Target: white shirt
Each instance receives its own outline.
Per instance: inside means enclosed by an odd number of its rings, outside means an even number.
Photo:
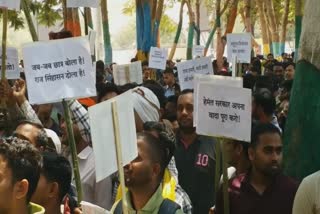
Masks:
[[[79,168],[81,180],[83,195],[83,201],[89,202],[97,205],[110,211],[113,203],[112,198],[112,181],[110,176],[101,181],[96,184],[95,163],[93,149],[89,146],[88,146],[78,154]]]

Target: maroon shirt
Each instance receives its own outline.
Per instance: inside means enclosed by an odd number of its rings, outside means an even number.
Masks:
[[[277,176],[272,184],[266,189],[261,196],[252,186],[249,182],[248,176],[247,174],[243,174],[234,178],[230,181],[229,186],[230,214],[291,214],[295,195],[299,185],[297,182],[290,178],[281,174]],[[223,196],[222,189],[219,190],[216,206],[216,210],[215,214],[223,214]]]

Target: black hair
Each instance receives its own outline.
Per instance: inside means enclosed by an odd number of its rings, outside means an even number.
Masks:
[[[163,74],[170,74],[174,75],[174,72],[172,68],[168,67],[166,67],[166,68],[163,72]]]
[[[179,96],[184,95],[190,93],[192,93],[193,95],[194,91],[193,89],[186,89],[182,91],[181,92],[179,95]]]
[[[165,92],[163,88],[157,81],[153,80],[147,80],[143,83],[142,87],[143,86],[149,89],[155,94],[159,101],[161,109],[162,108],[166,107],[165,106],[166,101]]]
[[[281,138],[281,133],[277,127],[270,123],[258,123],[254,125],[252,129],[251,142],[250,147],[251,147],[255,148],[259,143],[259,137],[264,134],[278,134]]]
[[[280,62],[276,61],[272,66],[273,69],[276,65],[277,66],[284,68],[284,64]]]
[[[146,60],[142,62],[142,67],[145,66],[149,66],[148,60],[147,62]]]
[[[266,88],[272,92],[273,93],[278,90],[278,88],[274,81],[274,77],[272,76],[258,76],[255,83],[254,90],[255,91],[262,88]]]
[[[290,92],[292,88],[293,84],[293,80],[286,80],[282,83],[281,87],[287,91]]]
[[[104,70],[104,66],[105,66],[104,62],[101,60],[100,60],[96,62],[96,69],[99,69]]]
[[[138,133],[137,137],[141,139],[141,138],[149,145],[150,151],[150,156],[153,162],[155,163],[159,163],[161,168],[160,174],[158,180],[159,178],[159,182],[161,181],[164,175],[165,169],[170,161],[172,157],[173,153],[168,153],[167,143],[164,143],[163,139],[160,139],[161,137],[158,138],[151,134],[151,133],[144,132],[142,133]]]
[[[244,88],[253,89],[255,85],[256,81],[257,78],[251,74],[246,74],[248,75],[244,75],[243,78],[243,86]]]
[[[276,106],[276,102],[271,91],[266,88],[261,88],[257,90],[256,90],[253,95],[255,104],[261,107],[266,115],[271,115],[275,112]]]
[[[12,174],[12,185],[24,179],[28,181],[29,185],[28,190],[26,197],[26,203],[29,203],[32,196],[36,189],[39,180],[41,167],[42,163],[42,159],[39,151],[28,141],[13,137],[1,140],[3,141],[0,144],[0,154],[7,162],[7,167],[11,170]]]
[[[71,186],[72,169],[71,168],[70,162],[64,157],[55,153],[49,152],[45,152],[43,153],[42,154],[43,160],[43,164],[41,172],[42,174],[48,181],[53,182],[57,182],[59,186],[59,199],[61,203],[64,197],[68,192]]]
[[[291,65],[292,66],[295,68],[296,64],[293,62],[289,62],[291,63],[287,63],[285,67],[286,68]]]
[[[109,93],[114,92],[119,95],[120,93],[119,89],[118,88],[115,84],[109,82],[105,83],[99,86],[98,95],[98,100],[96,101],[101,102],[101,100],[105,95]]]
[[[138,84],[134,82],[135,83],[128,83],[124,85],[120,86],[118,86],[119,92],[121,94],[131,89],[133,89],[137,87],[138,86],[139,86]]]

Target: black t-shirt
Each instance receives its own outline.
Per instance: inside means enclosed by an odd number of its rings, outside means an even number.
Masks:
[[[215,170],[215,142],[213,138],[201,136],[198,137],[187,149],[179,137],[177,135],[177,145],[174,156],[179,175],[178,177],[179,183],[189,196],[191,200],[193,207],[193,213],[198,214],[208,214],[210,207],[214,206],[215,192],[214,186]]]

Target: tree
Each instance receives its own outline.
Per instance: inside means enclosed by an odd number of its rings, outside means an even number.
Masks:
[[[109,65],[112,63],[112,49],[110,35],[109,26],[108,11],[107,0],[101,0],[101,9],[102,19],[103,33],[104,43],[105,59],[105,63]]]
[[[297,63],[293,87],[291,94],[290,105],[284,135],[284,169],[286,174],[300,180],[306,176],[312,174],[320,169],[319,143],[320,113],[319,109],[320,103],[320,97],[319,95],[320,87],[319,83],[320,79],[320,36],[320,23],[318,17],[320,13],[320,5],[317,0],[308,0],[305,4],[304,15],[302,25],[302,30],[299,49],[299,59]]]

